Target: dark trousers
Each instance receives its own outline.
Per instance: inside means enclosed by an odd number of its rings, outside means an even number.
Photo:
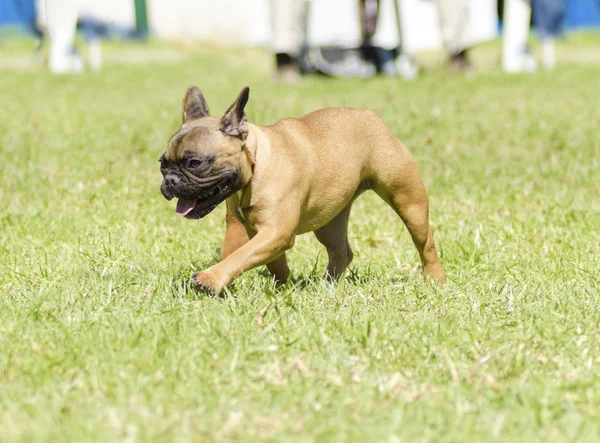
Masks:
[[[533,22],[539,36],[542,40],[561,36],[563,32],[564,18],[565,16],[566,0],[532,0],[532,6]]]

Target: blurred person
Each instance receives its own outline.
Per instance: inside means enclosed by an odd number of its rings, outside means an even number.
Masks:
[[[50,70],[54,73],[78,73],[83,71],[83,62],[75,50],[74,45],[78,13],[78,5],[77,0],[43,0],[38,3],[38,8],[40,20],[45,22],[46,33],[50,41],[49,62],[48,60]]]
[[[373,41],[377,28],[381,5],[379,0],[358,0],[361,43],[358,48],[335,44],[325,47],[309,47],[307,36],[310,0],[271,0],[271,17],[272,51],[275,57],[276,73],[276,80],[293,83],[299,81],[302,73],[315,72],[334,77],[349,77],[368,78],[377,74],[390,75],[398,75],[406,79],[415,78],[418,72],[418,67],[410,55],[403,50],[400,36],[398,48],[388,49],[377,46]],[[401,34],[398,0],[392,0],[393,6],[397,21],[397,32]],[[341,7],[352,7],[346,2],[341,2]]]
[[[537,63],[530,50],[528,43],[529,29],[531,17],[531,4],[530,0],[505,0],[504,4],[503,19],[502,52],[502,67],[505,73],[512,73],[535,72],[537,69]]]
[[[411,55],[405,49],[403,42],[403,37],[401,15],[401,0],[359,0],[360,20],[363,56],[372,62],[377,73],[388,76],[400,76],[405,79],[411,80],[417,77],[420,67]],[[391,41],[377,41],[377,32],[381,19],[387,14],[393,14],[395,23],[397,38],[396,46],[392,47]]]
[[[50,42],[49,61],[48,59],[49,69],[54,73],[81,73],[84,68],[84,63],[75,46],[75,38],[78,27],[83,31],[88,51],[88,64],[91,70],[99,70],[102,64],[102,59],[100,39],[111,33],[107,26],[90,16],[82,15],[82,8],[100,0],[37,0],[38,20],[46,30],[46,34]]]
[[[470,17],[470,0],[435,0],[438,12],[440,25],[440,29],[445,48],[448,54],[448,64],[451,72],[467,72],[472,70],[472,65],[468,55],[468,51],[472,45],[468,35],[469,31]]]
[[[503,57],[503,68],[505,72],[513,73],[526,72],[533,72],[537,70],[537,63],[530,51],[527,43],[530,31],[530,23],[533,10],[533,22],[541,42],[541,62],[543,67],[549,70],[553,69],[556,63],[554,45],[554,38],[562,36],[566,6],[566,0],[506,0],[504,10]]]
[[[300,67],[299,60],[300,50],[305,41],[305,34],[307,11],[310,0],[271,0],[271,16],[272,50],[275,56],[276,72],[276,79],[283,82],[293,83],[300,80]]]
[[[552,70],[556,65],[554,42],[555,38],[562,36],[564,23],[566,4],[566,0],[532,0],[533,21],[541,43],[541,61],[543,66],[548,70]]]

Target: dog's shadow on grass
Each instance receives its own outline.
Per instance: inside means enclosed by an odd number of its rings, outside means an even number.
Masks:
[[[397,274],[390,277],[383,277],[375,271],[369,266],[362,268],[357,268],[351,267],[348,269],[343,277],[346,281],[357,287],[362,287],[372,285],[374,281],[384,285],[402,285],[407,283],[411,280],[409,275],[401,274]]]
[[[198,292],[191,286],[191,279],[193,272],[189,269],[203,270],[219,262],[220,248],[216,248],[213,259],[200,262],[194,262],[189,266],[182,268],[171,277],[170,286],[171,292],[174,298],[199,299],[208,297],[218,299],[236,298],[240,292],[239,287],[235,281],[217,296],[210,296]],[[261,292],[268,295],[275,295],[298,290],[302,291],[315,286],[326,280],[323,272],[314,268],[306,274],[302,274],[292,277],[288,282],[281,284],[276,283],[267,269],[263,266],[258,272],[261,282],[259,283]],[[408,275],[394,275],[390,277],[384,278],[369,266],[360,268],[350,267],[340,281],[333,284],[344,282],[356,287],[363,287],[371,285],[375,282],[383,285],[402,286],[410,282],[412,278]]]
[[[198,292],[192,287],[191,280],[193,272],[190,272],[190,267],[186,266],[172,275],[168,284],[171,294],[174,298],[183,299],[193,299],[210,298],[219,299],[236,298],[240,293],[240,288],[234,280],[223,292],[216,296],[212,296]],[[303,290],[320,281],[323,276],[309,275],[302,275],[293,277],[287,283],[281,284],[276,283],[267,269],[259,270],[260,282],[257,282],[261,292],[270,295],[276,295],[295,290]],[[214,263],[211,261],[203,263],[193,263],[192,269],[206,269]]]

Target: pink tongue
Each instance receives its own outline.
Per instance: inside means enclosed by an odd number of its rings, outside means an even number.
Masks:
[[[197,202],[197,200],[192,200],[178,199],[177,205],[176,208],[176,214],[181,216],[185,216],[193,210]]]

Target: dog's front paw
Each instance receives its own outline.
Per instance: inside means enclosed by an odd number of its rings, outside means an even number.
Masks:
[[[223,286],[212,276],[210,272],[206,271],[202,271],[194,273],[191,279],[191,284],[193,289],[198,292],[204,293],[210,295],[215,295],[221,292]]]

